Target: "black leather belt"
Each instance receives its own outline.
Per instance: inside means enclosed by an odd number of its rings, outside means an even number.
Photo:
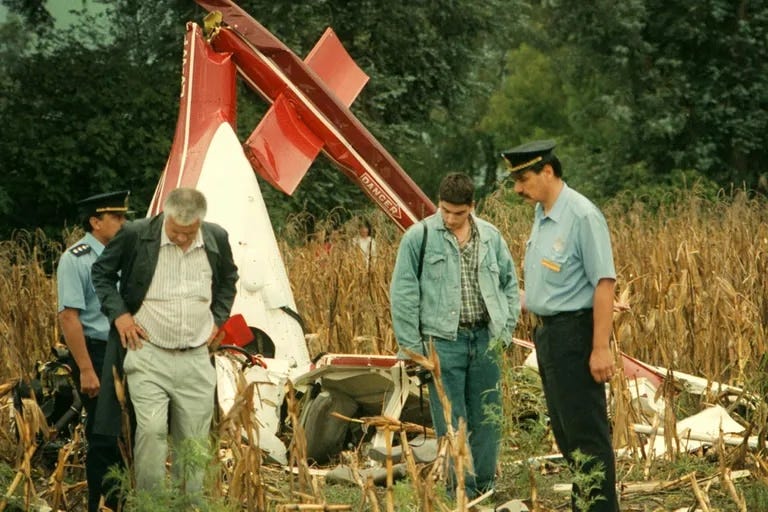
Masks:
[[[108,341],[85,336],[85,339],[86,343],[101,344],[106,344],[107,342]]]
[[[578,310],[562,312],[551,315],[536,315],[536,319],[540,324],[547,325],[573,319],[586,315],[591,315],[593,311],[592,307]]]
[[[479,320],[471,322],[460,322],[458,326],[460,330],[473,330],[487,327],[488,323],[486,320]]]

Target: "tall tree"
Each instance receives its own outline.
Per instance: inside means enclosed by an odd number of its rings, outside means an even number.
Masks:
[[[22,53],[7,52],[7,78],[0,80],[0,116],[6,121],[0,129],[0,160],[4,180],[0,184],[0,235],[6,235],[11,228],[47,225],[54,230],[72,213],[72,200],[103,188],[131,187],[138,211],[146,206],[168,153],[177,112],[183,29],[187,20],[201,21],[204,11],[188,0],[173,0],[159,4],[133,0],[100,1],[108,7],[102,20],[93,20],[83,13],[81,22],[63,31],[58,29],[39,37],[33,50]],[[467,148],[459,155],[469,162],[481,161],[489,150],[475,130],[481,100],[492,88],[491,82],[498,79],[498,56],[504,53],[502,42],[515,11],[509,1],[474,2],[470,0],[427,2],[348,2],[341,0],[314,2],[274,2],[242,0],[241,5],[299,55],[306,55],[327,25],[334,28],[353,57],[372,79],[352,109],[416,180],[429,188],[459,147]],[[351,209],[370,204],[364,196],[321,157],[292,200],[264,187],[271,209],[275,204],[282,214],[302,209],[318,214],[339,205]],[[243,137],[254,127],[267,106],[251,92],[241,92],[239,126]],[[493,73],[483,73],[490,58],[495,59]]]
[[[83,13],[82,26],[73,26],[63,31],[53,31],[38,37],[30,50],[14,56],[3,64],[7,79],[0,82],[0,97],[7,98],[0,106],[0,115],[6,122],[0,124],[0,150],[3,180],[0,184],[0,230],[4,236],[16,228],[46,227],[55,234],[65,221],[76,222],[74,203],[79,198],[105,190],[127,188],[133,191],[137,207],[146,206],[163,165],[162,155],[167,155],[170,135],[162,136],[159,130],[172,135],[175,116],[170,105],[177,103],[178,81],[146,79],[157,75],[158,62],[138,62],[131,46],[123,44],[100,31],[87,31],[84,27],[99,26],[98,21]]]
[[[540,2],[546,47],[568,48],[568,53],[553,52],[564,81],[577,91],[598,91],[589,95],[600,108],[591,110],[590,118],[595,124],[607,116],[617,129],[604,145],[598,140],[588,141],[609,154],[604,163],[614,169],[623,165],[645,166],[652,176],[664,178],[672,169],[694,169],[723,185],[744,183],[755,188],[768,164],[768,3],[745,0],[677,0],[673,1],[645,0],[581,2],[574,0]],[[582,135],[595,136],[595,131],[573,131],[577,141]]]
[[[50,13],[45,6],[46,0],[0,0],[0,4],[6,7],[13,13],[18,15],[24,20],[26,25],[39,32],[44,32],[53,28],[54,20]]]

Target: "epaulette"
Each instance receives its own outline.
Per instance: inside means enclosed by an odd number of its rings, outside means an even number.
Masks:
[[[72,254],[78,257],[82,256],[91,252],[92,248],[87,243],[81,243],[71,248],[70,251]]]

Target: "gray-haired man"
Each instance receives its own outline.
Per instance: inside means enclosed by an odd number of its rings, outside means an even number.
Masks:
[[[110,372],[113,364],[124,358],[123,365],[136,418],[134,465],[137,489],[150,489],[165,483],[168,418],[170,413],[170,433],[175,449],[187,439],[206,443],[213,411],[213,399],[216,381],[214,369],[210,363],[207,346],[230,313],[236,290],[237,273],[226,231],[216,224],[205,222],[206,202],[201,192],[189,188],[179,188],[170,192],[164,204],[164,214],[126,224],[93,265],[93,282],[104,312],[112,324],[109,343],[112,357],[107,356],[104,370]],[[121,415],[100,406],[97,416],[97,428],[119,430],[113,419]],[[201,490],[203,473],[201,469],[185,479],[187,491],[195,492]],[[174,476],[180,479],[183,475],[179,464],[173,464]]]

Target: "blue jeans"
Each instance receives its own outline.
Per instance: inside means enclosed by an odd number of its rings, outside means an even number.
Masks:
[[[466,495],[471,499],[493,488],[501,435],[501,397],[499,389],[500,371],[500,352],[489,348],[489,334],[487,326],[473,329],[459,329],[456,341],[436,338],[433,343],[440,362],[442,385],[451,404],[451,420],[454,430],[458,429],[458,418],[464,418],[469,435],[469,443],[475,473],[465,475]],[[430,406],[434,428],[438,436],[444,436],[447,431],[443,408],[437,396],[434,383],[429,383]],[[455,488],[455,476],[451,475],[449,492]]]

